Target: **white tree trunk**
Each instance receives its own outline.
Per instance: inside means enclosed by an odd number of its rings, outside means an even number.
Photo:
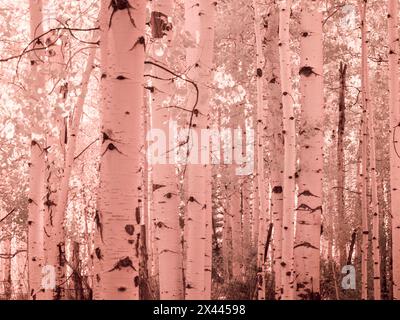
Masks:
[[[362,234],[361,263],[361,299],[364,300],[368,299],[368,264],[369,232],[368,209],[368,172],[367,168],[368,164],[368,146],[369,138],[368,125],[370,114],[368,114],[368,109],[370,101],[368,99],[368,83],[367,79],[368,75],[368,61],[367,38],[366,3],[360,0],[359,4],[361,23],[361,40],[362,44],[361,61],[362,95],[363,116],[362,117],[362,135],[360,142],[362,145],[361,163],[362,167],[361,174],[361,190],[362,194],[361,198],[362,204],[362,220]]]
[[[210,218],[212,213],[211,206],[211,168],[209,164],[188,164],[186,168],[187,189],[186,206],[187,215],[185,221],[185,226],[187,230],[186,285],[185,297],[190,300],[195,299],[209,299],[210,292],[205,292],[205,255],[211,251],[205,246],[210,243],[205,237],[206,233],[206,223]],[[215,3],[210,0],[195,1],[185,1],[185,28],[197,42],[194,48],[188,48],[186,52],[187,56],[186,60],[187,64],[191,69],[188,73],[189,78],[198,83],[199,95],[196,110],[188,124],[190,125],[188,151],[193,140],[194,132],[201,138],[201,129],[206,129],[208,125],[209,101],[209,86],[211,82],[214,36],[214,19]],[[189,86],[190,93],[188,97],[188,109],[193,110],[197,98],[196,91]],[[198,153],[207,146],[199,144]]]
[[[273,225],[273,250],[274,252],[273,267],[275,279],[275,295],[276,299],[280,299],[281,293],[281,273],[282,243],[282,222],[283,196],[284,142],[282,134],[283,130],[283,125],[282,121],[283,117],[281,105],[282,96],[280,76],[279,41],[278,35],[279,25],[279,9],[274,0],[267,1],[269,6],[266,18],[268,23],[266,25],[266,44],[265,48],[266,64],[265,71],[266,83],[266,88],[267,120],[267,135],[272,137],[268,145],[268,150],[271,155],[270,161],[271,175],[270,179],[271,189],[270,197],[271,207],[271,214]]]
[[[167,160],[173,157],[173,152],[166,152],[166,163],[152,163],[152,186],[154,212],[156,216],[156,238],[158,253],[160,300],[183,300],[183,257],[181,241],[181,229],[179,221],[179,202],[178,179],[175,165]],[[173,112],[171,108],[174,83],[160,79],[169,79],[172,75],[155,66],[152,71],[155,77],[152,81],[154,89],[152,105],[152,129],[161,130],[165,136],[167,142],[174,138],[170,136],[169,124],[173,119]],[[173,9],[173,0],[158,0],[153,3],[152,22],[154,45],[153,57],[166,66],[171,54],[171,47],[173,38],[171,27],[166,29],[168,21],[172,17]],[[163,47],[163,54],[157,52],[159,47]]]
[[[145,13],[146,1],[119,1],[119,5],[112,6],[108,0],[102,0],[101,26],[102,38],[101,45],[103,94],[102,105],[102,144],[101,153],[100,184],[98,194],[98,211],[96,216],[97,228],[99,236],[95,250],[95,258],[96,270],[94,295],[96,299],[138,299],[139,291],[139,278],[138,274],[139,264],[140,220],[141,215],[140,210],[141,179],[140,164],[141,132],[140,117],[143,101],[143,77],[145,50]]]
[[[290,35],[290,30],[289,30],[292,1],[286,0],[280,4],[279,39],[280,72],[281,82],[283,113],[284,151],[283,198],[282,240],[282,258],[280,263],[281,267],[281,292],[283,300],[290,300],[294,299],[294,266],[293,255],[295,196],[296,190],[295,185],[296,163],[296,149],[295,122],[293,106],[294,104],[294,97],[292,87],[291,64]]]
[[[391,132],[389,136],[390,152],[390,173],[391,195],[392,236],[392,255],[393,277],[393,299],[400,300],[400,156],[397,154],[400,149],[400,122],[399,85],[398,81],[399,77],[399,57],[398,0],[388,0],[388,13],[389,59],[389,104],[390,124]]]
[[[45,83],[44,75],[40,72],[39,67],[42,49],[38,51],[30,56],[31,62],[31,75],[32,126],[31,157],[29,165],[30,168],[29,173],[29,202],[28,207],[29,211],[28,216],[28,268],[29,290],[29,297],[34,300],[41,299],[42,292],[41,285],[42,269],[44,262],[43,240],[45,184],[44,182],[45,168],[45,159],[46,153],[43,135],[43,130],[40,125],[42,117],[40,110],[40,106],[42,102]],[[30,0],[29,4],[30,13],[31,40],[43,34],[42,17],[42,0]],[[43,42],[34,43],[34,46],[40,47],[44,46],[43,39],[39,39]]]
[[[320,242],[322,207],[323,152],[324,93],[323,86],[323,55],[322,32],[322,14],[319,6],[321,1],[302,1],[301,18],[300,44],[301,50],[300,55],[301,59],[300,66],[301,118],[299,144],[300,144],[299,153],[300,165],[298,181],[299,190],[297,207],[296,232],[296,238],[294,250],[297,290],[296,294],[298,299],[311,300],[320,299]]]

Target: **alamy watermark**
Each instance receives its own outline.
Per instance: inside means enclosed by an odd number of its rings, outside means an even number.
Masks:
[[[190,164],[217,165],[221,164],[230,165],[235,165],[235,171],[237,175],[249,175],[253,173],[254,169],[254,147],[255,137],[254,130],[248,127],[244,128],[218,128],[196,129],[179,128],[177,122],[170,121],[168,133],[160,129],[154,128],[148,131],[146,138],[148,145],[146,157],[149,164]]]

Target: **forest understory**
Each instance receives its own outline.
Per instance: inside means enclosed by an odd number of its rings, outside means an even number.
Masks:
[[[68,0],[0,0],[0,300],[400,300],[400,187],[399,0]]]

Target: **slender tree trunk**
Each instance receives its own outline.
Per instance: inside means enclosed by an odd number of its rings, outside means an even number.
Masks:
[[[34,300],[40,299],[43,291],[41,288],[41,279],[42,269],[44,262],[43,238],[44,216],[44,197],[45,192],[44,183],[46,150],[44,145],[43,130],[40,126],[40,121],[42,117],[39,107],[42,103],[43,96],[39,92],[44,90],[45,80],[43,73],[40,72],[41,54],[39,49],[37,55],[33,53],[30,57],[31,61],[31,65],[32,125],[31,156],[29,165],[30,169],[29,193],[28,216],[28,269],[29,297]],[[31,38],[34,39],[43,34],[42,17],[42,0],[30,0],[29,4],[30,8],[30,18]],[[34,42],[34,46],[41,47],[45,45],[40,37],[39,41]]]
[[[179,222],[179,202],[178,179],[175,165],[166,159],[161,163],[152,163],[153,199],[154,211],[157,215],[156,227],[159,268],[160,300],[182,300],[184,293],[182,272],[183,258],[181,240],[181,230]],[[170,107],[174,86],[173,82],[157,79],[168,79],[171,75],[159,68],[153,68],[155,79],[152,81],[154,89],[152,105],[152,128],[163,132],[166,142],[170,141],[171,137],[169,127],[170,123],[173,119],[173,114]],[[153,3],[152,22],[152,30],[154,41],[155,50],[159,50],[165,40],[167,41],[162,55],[153,53],[154,57],[160,62],[166,64],[170,55],[172,36],[171,27],[168,23],[168,18],[171,19],[173,8],[173,0],[158,0]],[[172,153],[167,151],[166,155],[172,157]]]
[[[376,159],[375,137],[374,126],[374,108],[370,96],[369,76],[368,57],[368,40],[367,36],[368,32],[366,16],[367,7],[367,3],[365,0],[363,8],[362,41],[362,66],[363,90],[362,88],[364,110],[367,110],[368,118],[368,138],[370,154],[369,161],[369,173],[371,184],[371,189],[372,199],[371,203],[372,213],[372,222],[373,226],[372,231],[372,244],[373,272],[373,282],[374,288],[373,290],[374,300],[381,300],[381,288],[380,265],[379,227],[380,222],[378,197],[377,182]]]
[[[140,212],[141,177],[140,166],[140,148],[142,144],[140,140],[140,115],[142,111],[143,95],[144,44],[145,14],[146,1],[123,1],[124,7],[110,5],[109,1],[103,0],[101,5],[101,44],[103,95],[102,104],[102,142],[100,168],[100,184],[98,194],[98,211],[96,216],[97,230],[99,237],[95,250],[96,280],[94,295],[96,299],[139,299],[139,254],[141,213]]]
[[[367,87],[368,83],[367,79],[368,73],[368,66],[367,61],[368,57],[367,46],[367,32],[366,11],[367,3],[362,1],[359,2],[360,10],[361,24],[362,58],[362,99],[363,105],[362,128],[362,137],[360,142],[362,146],[361,180],[362,204],[362,228],[361,271],[361,299],[365,300],[368,299],[368,269],[369,233],[368,210],[368,199],[367,195],[368,185],[368,173],[367,169],[368,161],[368,117],[372,115],[368,115],[368,106],[370,102],[368,99]]]
[[[56,286],[54,294],[55,299],[61,299],[62,284],[65,282],[66,277],[65,250],[65,243],[64,220],[67,207],[69,187],[70,180],[72,173],[79,129],[89,82],[91,73],[93,69],[96,50],[93,48],[90,49],[88,58],[82,78],[81,87],[81,91],[74,109],[72,124],[68,131],[65,162],[64,169],[57,190],[57,198],[56,207],[54,211],[52,226],[50,232],[51,246],[48,252],[49,258],[47,263],[56,266]]]
[[[257,280],[258,284],[257,296],[259,300],[265,300],[265,275],[266,269],[265,263],[266,259],[265,255],[265,249],[267,222],[267,208],[266,204],[267,196],[267,188],[268,184],[265,176],[264,145],[265,133],[267,125],[266,120],[266,104],[264,100],[264,79],[265,57],[263,53],[261,21],[259,3],[255,0],[253,1],[254,13],[254,27],[256,47],[256,68],[257,97],[256,124],[256,146],[255,146],[257,170],[255,183],[257,187],[254,195],[255,201],[253,205],[255,206],[254,211],[258,213],[257,224],[257,231],[258,235],[257,244]]]
[[[297,299],[320,299],[320,242],[322,207],[323,153],[324,94],[323,85],[323,55],[322,32],[322,14],[319,6],[321,1],[302,1],[301,20],[301,38],[300,42],[301,50],[300,72],[301,110],[300,146],[299,150],[300,166],[298,181],[299,191],[297,209],[296,239],[294,251],[297,286]]]
[[[388,0],[388,16],[389,48],[389,103],[390,125],[391,130],[389,138],[390,150],[390,168],[391,202],[392,230],[392,254],[393,276],[393,299],[400,300],[400,158],[399,154],[400,146],[400,122],[399,85],[398,81],[399,77],[399,55],[398,0]]]
[[[192,69],[188,73],[189,78],[198,83],[199,96],[192,87],[188,98],[188,109],[192,111],[188,125],[189,139],[187,145],[188,155],[197,151],[201,162],[201,152],[205,146],[198,146],[196,151],[191,148],[199,143],[193,140],[201,137],[201,129],[208,129],[209,97],[209,90],[208,85],[211,81],[214,38],[214,18],[215,4],[212,0],[185,1],[185,30],[196,40],[195,48],[187,48],[187,65]],[[185,297],[189,300],[196,299],[207,299],[210,292],[205,292],[205,254],[210,252],[206,245],[211,243],[205,239],[206,231],[206,220],[208,222],[212,213],[211,206],[211,168],[209,164],[190,164],[186,165],[186,178],[188,182],[187,186],[186,207],[187,217],[185,225],[187,229],[186,283]],[[207,161],[209,161],[209,153],[207,153]]]
[[[337,141],[337,163],[338,179],[336,192],[337,194],[337,201],[338,223],[338,245],[340,266],[344,266],[346,261],[346,244],[344,235],[347,234],[344,227],[345,215],[345,209],[344,190],[345,186],[344,147],[344,134],[346,118],[346,106],[345,101],[346,87],[347,65],[341,62],[339,70],[340,80],[339,103],[339,115]]]
[[[266,87],[267,120],[268,118],[267,129],[269,128],[268,136],[272,136],[268,151],[271,155],[271,191],[270,196],[272,221],[274,226],[273,231],[273,244],[274,255],[273,266],[275,277],[275,295],[276,299],[280,299],[281,295],[281,275],[282,243],[282,228],[283,206],[283,179],[284,161],[283,156],[284,152],[283,125],[282,121],[283,117],[281,104],[282,96],[280,76],[279,45],[279,9],[274,0],[268,1],[268,13],[266,16],[267,21],[265,39],[267,44],[265,48],[266,65],[265,69],[270,71],[264,72]]]
[[[289,28],[292,4],[292,0],[287,0],[280,5],[279,34],[279,49],[281,82],[283,113],[284,151],[283,198],[282,240],[282,258],[280,263],[281,267],[281,289],[282,299],[286,300],[290,300],[294,299],[294,259],[293,255],[294,235],[294,221],[295,199],[296,190],[295,185],[296,161],[295,121],[293,108],[294,102],[294,97],[292,87],[291,65],[290,32]]]
[[[2,278],[0,278],[0,283],[1,281],[3,285],[3,289],[4,299],[6,300],[10,300],[12,295],[12,289],[11,268],[12,264],[11,263],[12,259],[11,254],[11,249],[12,245],[10,236],[8,237],[3,240],[3,249],[2,253],[6,255],[5,257],[0,258],[0,260],[2,263]]]

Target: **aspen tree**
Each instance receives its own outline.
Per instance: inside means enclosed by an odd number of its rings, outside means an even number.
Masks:
[[[281,293],[281,274],[282,240],[283,184],[284,159],[283,158],[284,152],[283,125],[282,121],[283,117],[281,104],[282,96],[280,76],[279,41],[279,9],[275,0],[268,1],[269,8],[266,17],[266,30],[265,39],[267,44],[265,47],[266,72],[265,72],[267,116],[268,121],[267,126],[268,131],[267,135],[271,136],[268,151],[271,155],[271,175],[270,179],[271,189],[270,197],[271,209],[271,214],[273,225],[273,246],[274,254],[273,267],[275,278],[275,297],[279,300]]]
[[[168,157],[173,159],[173,150],[165,152],[165,163],[152,163],[152,184],[154,213],[156,214],[156,237],[158,253],[158,257],[160,292],[160,299],[173,300],[182,300],[184,291],[183,285],[181,231],[179,220],[179,202],[178,179],[175,164],[168,161]],[[153,67],[154,78],[152,82],[154,89],[152,105],[152,128],[163,132],[167,142],[174,138],[170,136],[169,124],[173,119],[173,112],[171,108],[171,97],[174,88],[173,82],[157,79],[168,79],[171,75],[159,68]],[[153,55],[159,63],[167,64],[170,57],[170,52],[173,38],[171,20],[173,9],[173,1],[158,0],[153,3],[152,22],[152,32],[154,41],[153,48]]]
[[[41,281],[42,269],[44,261],[43,238],[44,216],[44,197],[45,192],[44,183],[46,150],[43,135],[43,130],[40,122],[42,118],[41,112],[39,107],[42,102],[45,85],[45,79],[43,73],[40,72],[41,56],[41,50],[38,50],[37,57],[35,52],[30,55],[31,63],[31,76],[32,129],[31,152],[29,166],[29,200],[28,207],[29,211],[28,216],[28,274],[29,296],[32,300],[40,299],[43,292],[41,285]],[[31,38],[33,42],[33,47],[44,47],[43,39],[39,37],[43,34],[42,15],[42,0],[30,0],[29,4],[30,14],[30,22]]]
[[[301,120],[300,128],[299,149],[300,166],[299,170],[298,183],[299,188],[298,195],[296,227],[296,239],[294,249],[297,289],[296,295],[298,299],[320,299],[320,241],[322,206],[323,151],[323,122],[324,118],[323,63],[322,28],[322,14],[319,6],[321,1],[301,1],[300,62]]]
[[[12,278],[11,280],[12,266],[11,259],[12,259],[11,255],[12,239],[7,235],[5,239],[2,239],[3,244],[2,249],[3,249],[2,253],[6,256],[0,258],[0,261],[3,260],[2,269],[2,274],[0,280],[0,284],[2,281],[3,287],[3,292],[5,301],[6,300],[10,300],[12,295]]]
[[[254,196],[256,200],[254,209],[257,216],[258,235],[257,244],[257,270],[258,274],[257,278],[258,286],[258,300],[265,300],[265,261],[266,257],[264,257],[267,219],[266,205],[267,195],[266,196],[267,186],[264,167],[265,167],[264,156],[264,143],[266,123],[265,114],[266,116],[266,110],[263,97],[264,95],[264,77],[263,75],[265,63],[265,57],[263,53],[260,14],[260,10],[258,2],[255,0],[253,1],[254,13],[254,28],[256,48],[256,74],[257,94],[256,127],[256,144],[255,148],[257,169],[255,185],[256,183],[256,193]]]
[[[279,47],[281,86],[282,94],[284,146],[284,162],[283,185],[283,207],[282,230],[282,258],[280,264],[281,268],[280,272],[281,278],[281,292],[283,300],[290,300],[294,299],[294,258],[293,254],[294,236],[294,222],[295,200],[296,150],[295,123],[293,104],[294,106],[294,99],[292,87],[291,64],[290,35],[290,28],[289,30],[292,1],[288,0],[280,2],[279,28]]]
[[[398,78],[399,80],[399,55],[398,0],[388,0],[388,38],[389,52],[388,56],[389,60],[389,104],[390,126],[391,129],[389,137],[390,151],[390,174],[392,230],[393,287],[393,299],[400,300],[400,156],[396,153],[400,150],[399,139],[400,130],[399,89]]]
[[[211,75],[213,68],[214,25],[215,3],[210,0],[194,1],[185,1],[185,30],[192,36],[196,43],[194,48],[186,48],[186,61],[191,70],[188,73],[188,77],[198,83],[198,97],[195,90],[191,89],[187,102],[188,108],[191,112],[188,123],[188,133],[189,137],[187,147],[189,157],[191,152],[198,152],[199,157],[209,147],[204,140],[197,150],[190,150],[198,144],[192,140],[196,137],[201,137],[201,129],[208,129],[209,97],[209,90],[208,86],[211,81]],[[195,164],[186,164],[186,174],[187,186],[185,227],[187,231],[186,279],[186,287],[185,298],[189,300],[196,299],[208,299],[212,292],[205,292],[205,254],[210,252],[206,245],[211,243],[205,239],[206,231],[206,221],[210,221],[211,213],[211,171],[209,153],[207,153],[207,163]]]
[[[140,282],[138,273],[141,212],[140,196],[141,192],[140,149],[142,144],[140,140],[140,117],[143,101],[143,77],[145,50],[145,13],[146,1],[112,1],[102,0],[101,5],[101,41],[100,45],[103,89],[102,109],[100,177],[100,184],[98,192],[98,209],[96,215],[96,225],[98,236],[95,251],[95,265],[96,271],[94,297],[98,299],[138,299]]]
[[[57,190],[57,199],[55,211],[53,217],[53,226],[50,232],[51,246],[51,250],[49,250],[49,264],[56,266],[57,270],[57,280],[55,298],[60,298],[61,283],[65,282],[66,273],[65,256],[65,239],[64,222],[67,206],[70,179],[71,177],[75,155],[77,141],[85,100],[87,93],[91,73],[93,69],[96,50],[93,48],[89,50],[89,55],[87,60],[85,69],[82,76],[81,87],[81,91],[75,106],[71,126],[68,131],[65,161],[64,167]]]
[[[359,6],[361,22],[361,40],[362,46],[361,51],[361,68],[362,90],[362,104],[363,108],[362,123],[362,136],[360,140],[362,150],[361,157],[361,164],[362,168],[361,173],[361,191],[362,195],[361,199],[362,223],[362,235],[361,264],[361,299],[364,300],[368,299],[368,264],[369,232],[368,209],[368,172],[367,168],[368,162],[368,146],[369,138],[368,125],[369,121],[368,118],[372,116],[368,111],[369,105],[370,103],[368,93],[368,70],[367,29],[366,13],[367,3],[363,1],[359,1]]]
[[[339,103],[339,116],[337,138],[337,156],[338,178],[337,192],[338,230],[339,234],[338,237],[339,257],[340,265],[345,266],[347,257],[346,254],[346,244],[344,234],[344,225],[343,223],[345,215],[345,206],[344,191],[345,187],[344,146],[344,135],[346,116],[345,110],[346,106],[345,101],[346,87],[347,65],[342,64],[341,62],[339,70],[340,80]],[[331,253],[330,256],[332,258]]]

